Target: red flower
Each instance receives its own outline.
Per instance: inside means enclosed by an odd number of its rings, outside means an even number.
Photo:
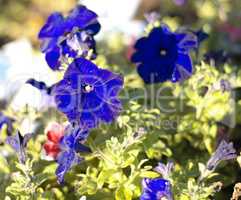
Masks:
[[[44,149],[47,156],[52,157],[54,159],[56,159],[60,150],[59,143],[62,138],[64,135],[64,131],[65,127],[63,125],[56,123],[52,123],[50,124],[49,124],[45,131],[47,134],[47,141],[43,146]]]

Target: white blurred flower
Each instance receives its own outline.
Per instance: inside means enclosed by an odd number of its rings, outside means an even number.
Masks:
[[[37,108],[41,107],[44,99],[43,95],[35,88],[29,85],[25,84],[28,79],[33,78],[37,80],[46,82],[46,84],[50,85],[57,81],[56,76],[49,68],[46,63],[43,54],[34,52],[30,43],[27,39],[21,39],[10,43],[4,46],[0,53],[0,57],[5,59],[5,64],[4,66],[8,65],[5,73],[6,77],[0,82],[0,98],[7,98],[12,95],[16,93],[16,95],[11,105],[15,110],[20,109],[27,104],[32,107]]]
[[[25,118],[21,123],[19,129],[20,133],[24,135],[30,133],[34,133],[38,126],[38,125],[33,119],[29,118]]]

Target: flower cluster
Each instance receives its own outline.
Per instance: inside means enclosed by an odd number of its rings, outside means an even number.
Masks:
[[[148,138],[147,129],[154,133],[158,129],[154,120],[158,117],[162,121],[160,110],[154,108],[150,113],[144,111],[143,118],[139,111],[139,103],[127,112],[128,116],[121,116],[118,120],[118,130],[124,128],[127,138],[121,139],[113,137],[110,141],[106,141],[106,151],[98,147],[93,139],[98,138],[93,130],[93,137],[89,137],[92,130],[98,127],[102,123],[109,124],[115,121],[122,111],[122,103],[119,96],[124,84],[124,80],[122,76],[99,66],[93,61],[96,57],[96,43],[94,37],[101,29],[97,14],[82,5],[78,5],[65,16],[58,12],[51,14],[38,34],[41,42],[41,50],[45,55],[46,61],[52,70],[61,71],[59,80],[50,87],[43,82],[30,79],[26,82],[39,90],[47,96],[47,101],[64,117],[65,123],[60,122],[62,118],[58,118],[59,123],[55,122],[50,123],[45,130],[46,139],[42,147],[43,159],[56,162],[57,166],[55,173],[59,184],[63,184],[70,177],[66,177],[67,172],[85,160],[83,155],[94,152],[87,160],[93,160],[101,169],[88,167],[86,174],[81,174],[81,184],[92,180],[94,186],[86,193],[89,195],[108,185],[108,191],[115,191],[115,195],[120,195],[120,199],[124,199],[126,194],[128,199],[137,198],[138,192],[133,192],[137,187],[133,184],[141,177],[145,177],[142,181],[142,192],[139,200],[173,200],[175,192],[179,191],[178,184],[182,179],[175,179],[174,174],[171,173],[175,164],[169,161],[166,165],[160,162],[154,169],[155,173],[150,171],[149,165],[142,168],[142,163],[145,163],[146,159],[138,161],[139,156],[141,160],[146,154],[149,159],[159,148],[165,151],[166,145],[155,143],[154,140],[147,141],[148,145],[139,145],[139,140]],[[192,63],[191,50],[195,50],[198,56],[199,45],[209,36],[202,29],[195,31],[171,31],[167,25],[158,23],[158,15],[153,13],[146,17],[152,28],[146,36],[138,39],[134,47],[135,51],[130,59],[137,65],[137,72],[146,84],[162,83],[167,81],[176,82],[181,82],[187,79],[192,75],[194,68]],[[236,153],[232,143],[222,141],[206,165],[200,165],[201,176],[197,182],[197,185],[212,173],[221,161],[236,158]],[[9,136],[6,141],[16,151],[20,164],[27,165],[27,155],[25,151],[28,141],[35,135],[18,133],[13,136]],[[205,188],[203,183],[196,186],[195,179],[188,181],[186,192],[190,194],[198,193],[200,188]],[[9,132],[13,132],[13,120],[0,113],[0,130],[5,123]],[[219,82],[219,89],[223,91],[231,91],[232,87],[227,79],[221,78]],[[150,178],[157,172],[162,177]],[[185,176],[180,167],[179,172],[184,180]],[[181,5],[186,2],[178,0],[176,4]],[[207,191],[209,197],[212,191],[210,186]],[[137,120],[132,124],[128,124],[132,119]],[[134,173],[136,169],[141,169],[139,173]],[[134,127],[138,130],[133,133]],[[141,125],[135,123],[139,120]],[[166,156],[172,153],[166,152]],[[148,122],[153,119],[153,123]],[[136,142],[136,146],[131,147]],[[154,151],[151,146],[155,146]],[[123,158],[128,161],[123,162]],[[122,184],[127,180],[127,184]],[[74,182],[71,186],[76,186]],[[89,141],[92,145],[88,146]]]
[[[48,127],[46,128],[47,136],[47,141],[43,146],[45,153],[49,159],[53,159],[57,161],[59,165],[56,171],[57,178],[59,183],[63,183],[65,173],[74,165],[80,163],[83,159],[77,154],[80,152],[91,152],[91,151],[87,146],[83,145],[87,138],[89,133],[87,130],[83,131],[78,126],[76,127],[72,126],[74,125],[69,124],[65,126],[57,123],[50,123]]]
[[[56,124],[52,124],[50,128],[47,132],[48,141],[43,146],[46,155],[57,161],[58,165],[56,174],[60,183],[64,182],[64,175],[73,165],[77,164],[83,159],[77,154],[80,152],[90,152],[89,148],[83,145],[89,134],[90,129],[97,127],[101,122],[110,123],[114,121],[121,112],[122,105],[118,97],[119,93],[123,86],[123,78],[119,75],[112,72],[106,69],[101,69],[88,59],[94,59],[96,55],[94,35],[98,33],[100,29],[100,25],[97,19],[97,14],[83,6],[79,5],[71,11],[66,18],[60,13],[54,13],[48,18],[46,23],[40,31],[39,36],[41,43],[41,50],[45,54],[48,65],[54,70],[61,70],[64,65],[66,69],[63,78],[49,88],[44,82],[40,82],[33,79],[28,80],[27,83],[51,96],[55,103],[56,108],[61,112],[65,114],[70,124],[64,129],[62,125]]]

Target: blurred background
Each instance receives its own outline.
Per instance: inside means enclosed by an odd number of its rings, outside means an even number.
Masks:
[[[131,47],[138,36],[142,34],[146,24],[145,14],[155,11],[160,14],[160,19],[167,24],[174,30],[181,26],[196,31],[202,28],[210,36],[203,45],[201,51],[211,53],[207,55],[214,57],[217,62],[224,62],[232,60],[234,66],[240,62],[241,58],[241,7],[240,0],[152,0],[123,0],[119,1],[113,0],[80,0],[82,1],[68,0],[0,0],[0,88],[0,99],[11,99],[15,93],[18,97],[13,104],[13,108],[17,108],[26,103],[29,96],[34,95],[34,100],[27,102],[34,106],[38,106],[39,102],[38,93],[35,89],[22,84],[31,77],[45,81],[50,84],[56,81],[55,77],[46,64],[42,54],[39,52],[38,32],[48,16],[54,11],[58,11],[66,13],[74,7],[76,3],[82,3],[99,14],[102,30],[97,37],[99,48],[99,54],[103,54],[107,57],[110,64],[122,66],[124,70],[131,65],[128,59],[133,51]]]

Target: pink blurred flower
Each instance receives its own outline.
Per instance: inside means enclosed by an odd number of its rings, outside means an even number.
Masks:
[[[241,25],[240,27],[232,26],[234,25],[227,23],[225,23],[220,26],[220,30],[228,34],[231,41],[235,42],[237,41],[241,41]]]

